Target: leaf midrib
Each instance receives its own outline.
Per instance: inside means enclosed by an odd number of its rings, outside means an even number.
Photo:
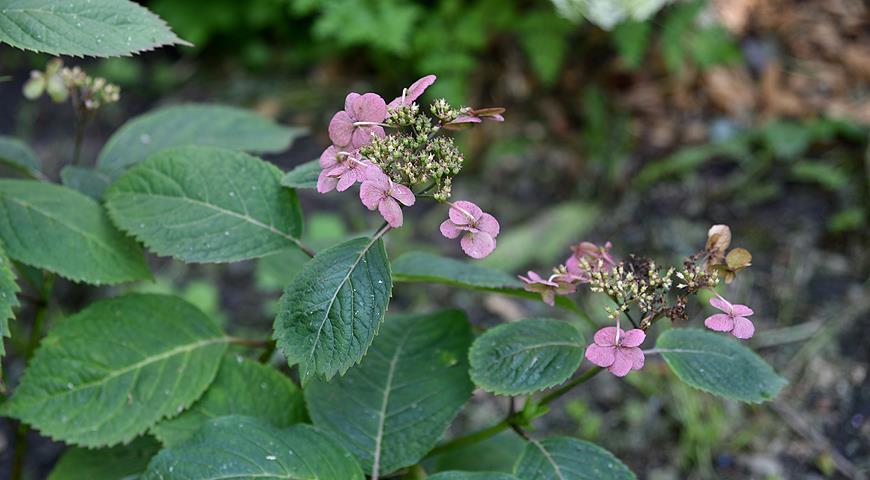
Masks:
[[[379,475],[380,459],[383,435],[389,398],[392,387],[393,379],[398,359],[401,355],[404,345],[410,334],[411,330],[407,329],[397,344],[396,350],[391,358],[383,393],[381,408],[379,412],[378,428],[375,437],[375,447],[373,459],[372,480],[377,480]]]
[[[177,355],[182,354],[211,345],[219,343],[229,343],[229,337],[223,336],[199,341],[179,346],[156,355],[149,356],[144,359],[120,369],[111,371],[106,375],[97,380],[80,384],[54,393],[42,398],[46,400],[104,384],[113,379],[130,372],[144,368],[151,364],[171,357]]]

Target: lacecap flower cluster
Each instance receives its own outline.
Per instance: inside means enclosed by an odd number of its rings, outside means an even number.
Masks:
[[[495,249],[500,228],[497,220],[470,201],[450,201],[453,179],[462,169],[464,158],[450,137],[442,132],[463,129],[486,120],[503,121],[503,108],[472,109],[467,107],[455,108],[441,98],[430,104],[428,116],[416,101],[437,78],[430,74],[415,82],[389,103],[376,93],[351,93],[346,96],[344,108],[333,116],[329,125],[329,136],[332,143],[322,154],[319,161],[321,169],[317,184],[318,192],[344,191],[360,182],[359,199],[370,210],[377,210],[391,229],[401,227],[404,221],[403,207],[413,207],[418,197],[429,197],[449,206],[448,217],[440,226],[441,234],[450,239],[459,238],[462,250],[472,258],[484,258]]]

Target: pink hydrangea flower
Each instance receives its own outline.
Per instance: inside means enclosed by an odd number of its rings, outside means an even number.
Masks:
[[[729,332],[738,339],[746,339],[751,338],[754,334],[755,329],[753,324],[747,317],[754,314],[753,310],[745,305],[737,304],[732,304],[722,297],[718,295],[709,300],[709,304],[725,313],[714,314],[705,319],[704,325],[711,330],[722,332]]]
[[[476,204],[466,201],[458,201],[452,203],[448,213],[448,218],[440,226],[440,231],[446,238],[454,239],[461,235],[460,244],[464,252],[472,258],[479,259],[487,256],[496,248],[496,238],[499,233],[500,227],[498,221],[491,215],[482,211]]]
[[[599,270],[608,271],[616,265],[616,261],[609,251],[612,247],[612,243],[608,242],[602,247],[590,242],[582,242],[579,244],[571,247],[573,253],[565,262],[566,270],[574,276],[582,283],[588,283],[590,279],[590,273]],[[583,266],[581,261],[585,259],[591,267],[588,271]]]
[[[374,93],[366,93],[361,95],[357,93],[351,93],[346,97],[345,109],[335,114],[331,120],[328,128],[330,138],[335,145],[350,145],[354,150],[370,143],[372,134],[382,138],[386,135],[381,124],[387,116],[386,104],[382,97]]]
[[[565,276],[557,274],[553,275],[547,279],[545,279],[533,271],[528,271],[527,276],[520,275],[519,278],[525,283],[524,288],[527,291],[541,294],[542,300],[547,304],[553,306],[555,302],[555,294],[566,295],[576,292],[576,286],[572,283],[572,279]]]
[[[586,359],[598,366],[606,368],[616,376],[621,377],[626,375],[632,370],[640,370],[644,365],[644,353],[639,347],[645,339],[645,333],[639,329],[633,329],[626,332],[618,327],[604,327],[594,334],[594,343],[588,346],[585,353]]]
[[[336,189],[341,192],[349,188],[357,182],[361,182],[366,178],[365,171],[371,163],[362,159],[357,152],[348,152],[343,147],[329,146],[322,154],[319,161],[322,170],[318,178],[317,189],[319,193],[326,193]]]
[[[366,177],[360,188],[360,198],[363,204],[371,210],[377,209],[392,228],[399,228],[403,223],[403,214],[399,202],[409,207],[415,203],[415,195],[408,187],[391,181],[388,176],[375,166],[371,166],[366,169]]]
[[[393,100],[387,105],[389,109],[394,109],[401,105],[410,105],[425,92],[425,90],[435,82],[437,77],[434,75],[427,75],[417,80],[408,88],[403,90],[403,94]]]

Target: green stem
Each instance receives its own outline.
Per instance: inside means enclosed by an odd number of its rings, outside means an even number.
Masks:
[[[521,436],[525,436],[518,423],[522,418],[523,412],[511,413],[504,419],[498,423],[482,430],[458,437],[444,443],[436,447],[427,454],[425,458],[429,458],[433,456],[465,446],[485,440],[509,428],[514,428]],[[598,367],[594,367],[569,382],[562,387],[544,396],[538,401],[538,405],[547,405],[567,393],[574,388],[590,379],[604,369]]]
[[[268,363],[271,359],[275,351],[277,346],[276,341],[270,340],[268,345],[258,359],[259,363]]]
[[[268,339],[264,340],[254,339],[249,339],[237,337],[228,337],[228,342],[231,344],[251,347],[260,348],[264,348],[268,349],[273,342]]]

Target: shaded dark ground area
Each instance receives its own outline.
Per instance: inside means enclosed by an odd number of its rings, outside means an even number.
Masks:
[[[567,255],[569,245],[581,240],[612,241],[617,255],[637,253],[675,264],[701,247],[710,224],[727,223],[734,233],[734,243],[753,252],[753,267],[727,290],[731,296],[753,307],[758,333],[751,343],[790,383],[776,401],[762,405],[733,404],[689,389],[675,380],[659,359],[625,381],[602,375],[553,407],[557,410],[539,423],[540,431],[571,433],[602,443],[645,479],[782,479],[863,478],[870,468],[870,347],[870,229],[870,159],[867,124],[870,114],[870,23],[867,9],[858,2],[734,2],[761,5],[731,29],[743,58],[736,63],[708,68],[689,65],[677,74],[668,72],[657,49],[647,54],[641,68],[631,69],[614,53],[604,32],[587,26],[569,39],[576,43],[552,87],[537,81],[511,39],[493,39],[468,78],[468,105],[507,107],[506,123],[486,125],[462,136],[468,164],[455,189],[455,198],[472,197],[502,221],[499,249],[487,263],[514,273],[546,270]],[[213,48],[191,55],[160,52],[136,59],[135,75],[123,86],[122,103],[101,113],[84,143],[84,159],[93,159],[109,135],[127,119],[157,106],[187,101],[209,101],[247,106],[289,125],[309,127],[311,133],[288,152],[268,158],[285,170],[316,157],[327,143],[326,125],[347,91],[377,91],[389,98],[417,76],[378,72],[370,56],[358,55],[323,59],[305,70],[253,69]],[[226,319],[236,331],[270,331],[273,317],[270,308],[279,295],[281,273],[263,262],[189,267],[152,257],[163,287],[184,292]],[[30,69],[45,60],[0,47],[0,74],[13,77],[0,85],[0,133],[25,137],[55,174],[70,157],[73,114],[49,101],[27,102],[19,93]],[[561,315],[539,304],[430,286],[399,285],[390,308],[435,308],[448,303],[467,310],[474,324],[485,326],[517,317]],[[302,199],[315,243],[326,244],[339,233],[373,227],[377,220],[350,195],[304,193]],[[436,232],[444,210],[432,204],[409,211],[414,221],[388,239],[391,256],[422,246],[458,256],[458,249]],[[500,467],[512,463],[517,439],[504,434],[463,458],[438,458],[440,466]],[[456,431],[484,427],[507,411],[506,401],[479,394],[454,427]],[[58,285],[61,311],[70,312],[114,291],[62,283]],[[42,479],[64,447],[31,434],[34,447],[27,463]],[[3,419],[0,441],[0,469],[7,472],[12,450],[13,426]],[[32,313],[26,305],[14,321],[13,338],[26,338]],[[20,357],[3,359],[11,379],[24,369]],[[690,322],[700,324],[706,307],[691,304]],[[100,62],[85,61],[97,71],[113,71]],[[593,316],[604,316],[601,306],[587,305]],[[217,280],[219,289],[211,290],[204,281]]]

